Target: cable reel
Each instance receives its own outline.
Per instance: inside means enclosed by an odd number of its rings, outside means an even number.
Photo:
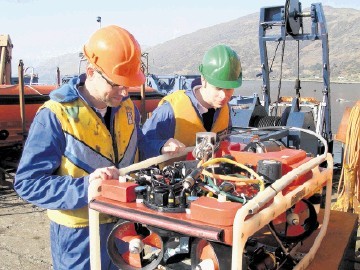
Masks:
[[[300,4],[298,0],[287,0],[285,4],[285,11],[286,29],[287,33],[292,34],[290,35],[295,35],[299,34],[299,31],[302,25],[301,8],[301,2]]]
[[[257,118],[255,122],[254,120],[254,127],[260,127],[277,126],[282,126],[281,117],[277,116],[264,116],[266,117]]]

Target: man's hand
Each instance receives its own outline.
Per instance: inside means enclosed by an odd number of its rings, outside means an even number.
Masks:
[[[174,154],[182,152],[186,147],[184,144],[177,140],[173,138],[170,138],[163,146],[161,150],[162,155],[163,154],[167,153]]]
[[[114,166],[111,167],[99,168],[89,175],[89,182],[90,184],[93,180],[98,179],[104,180],[117,179],[119,178],[119,170]]]

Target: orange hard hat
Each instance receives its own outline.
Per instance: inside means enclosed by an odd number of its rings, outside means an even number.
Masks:
[[[95,66],[98,70],[106,75],[110,80],[116,84],[129,87],[132,86],[139,86],[145,82],[145,77],[141,69],[141,50],[139,45],[135,38],[126,30],[118,26],[113,25],[101,28],[95,32],[84,46],[84,53],[89,62]]]

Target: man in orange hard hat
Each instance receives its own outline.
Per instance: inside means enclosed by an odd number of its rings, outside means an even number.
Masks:
[[[139,44],[127,30],[117,26],[109,26],[100,29],[93,34],[83,48],[84,54],[88,62],[86,69],[86,78],[83,82],[76,76],[67,84],[50,93],[50,99],[38,111],[31,126],[15,178],[14,188],[21,197],[29,202],[46,209],[50,220],[51,248],[54,269],[90,269],[89,248],[88,188],[90,182],[96,179],[106,180],[119,178],[118,169],[134,163],[137,148],[150,149],[152,144],[146,141],[139,127],[140,114],[127,94],[128,87],[142,85],[146,79],[140,68],[141,53]],[[110,260],[106,250],[106,240],[114,224],[114,218],[107,215],[100,215],[101,260],[103,269],[117,269]],[[176,151],[178,147],[172,138],[166,145],[169,151]]]

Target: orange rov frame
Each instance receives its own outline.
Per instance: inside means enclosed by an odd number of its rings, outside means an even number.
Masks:
[[[192,202],[186,212],[180,213],[171,213],[154,210],[141,203],[136,201],[135,189],[138,185],[133,182],[121,182],[117,180],[106,181],[102,183],[94,181],[89,186],[90,248],[92,269],[100,269],[100,262],[99,213],[105,213],[128,221],[121,229],[129,232],[121,236],[128,242],[136,238],[141,240],[141,245],[146,244],[158,248],[163,252],[164,246],[158,235],[152,234],[143,238],[135,233],[134,224],[139,224],[181,234],[195,239],[196,252],[190,254],[198,257],[194,260],[200,265],[207,263],[210,259],[213,269],[226,269],[219,257],[211,247],[211,243],[219,243],[230,248],[231,252],[228,256],[231,260],[231,269],[243,269],[245,246],[249,239],[269,223],[277,224],[283,222],[288,222],[289,217],[286,213],[291,208],[297,209],[302,208],[301,203],[304,198],[308,198],[326,186],[326,197],[324,215],[319,233],[310,249],[294,267],[294,269],[305,269],[313,259],[325,234],[329,220],[330,212],[333,160],[326,147],[324,154],[311,158],[302,150],[284,148],[279,151],[260,153],[244,152],[241,145],[222,143],[216,155],[221,156],[231,154],[235,159],[237,163],[246,164],[255,170],[259,160],[273,160],[281,162],[283,170],[283,175],[258,193],[244,204],[230,201],[203,196]],[[136,168],[146,167],[162,162],[171,157],[164,155],[128,167],[119,171],[124,175]],[[124,261],[131,266],[127,269],[149,269],[141,266],[139,255],[129,252],[122,256]],[[301,230],[300,226],[293,224],[294,231]],[[324,161],[328,163],[326,168],[319,167]],[[289,128],[311,133],[311,131],[294,128]],[[320,140],[326,145],[325,141],[319,136]]]

